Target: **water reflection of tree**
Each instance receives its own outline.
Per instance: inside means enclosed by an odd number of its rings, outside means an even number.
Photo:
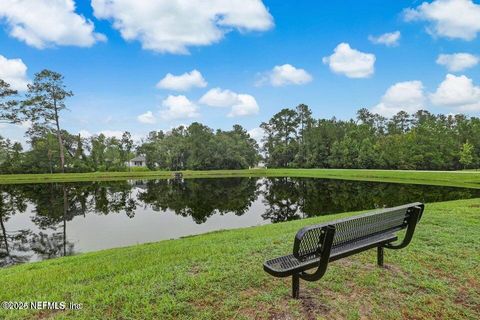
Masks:
[[[156,211],[164,211],[168,209],[172,210],[177,214],[186,217],[190,216],[197,224],[204,223],[211,216],[216,213],[223,215],[224,213],[232,212],[236,215],[240,216],[247,212],[252,203],[257,197],[257,186],[256,179],[252,178],[230,178],[228,179],[197,179],[148,181],[146,190],[138,193],[138,199],[149,205]]]
[[[133,219],[138,206],[150,206],[157,211],[171,210],[184,217],[190,217],[197,223],[203,223],[214,214],[224,214],[230,212],[240,216],[246,213],[259,194],[262,193],[265,211],[262,217],[273,222],[277,222],[340,212],[368,209],[386,206],[392,206],[415,201],[431,202],[464,198],[480,197],[480,190],[473,189],[416,185],[391,184],[368,182],[297,178],[275,178],[258,180],[253,178],[230,178],[226,179],[201,179],[142,181],[95,182],[81,183],[16,185],[0,186],[0,266],[26,261],[35,253],[41,259],[74,254],[74,245],[68,241],[68,222],[79,216],[85,216],[89,214],[125,214]],[[26,211],[27,204],[32,207],[32,220],[39,230],[8,230],[7,221],[15,214]]]
[[[27,206],[22,197],[16,192],[14,186],[0,186],[0,267],[2,267],[27,261],[31,258],[27,253],[29,251],[28,238],[30,231],[25,229],[15,230],[7,230],[6,223],[14,214],[25,211]]]
[[[299,209],[301,205],[302,197],[298,186],[299,181],[284,177],[279,178],[264,179],[264,190],[262,191],[264,198],[263,202],[264,202],[266,209],[262,216],[262,218],[266,220],[268,219],[275,223],[276,222],[286,221],[300,219]]]
[[[133,188],[132,184],[131,184],[126,181],[119,181],[117,182],[100,182],[91,184],[90,188],[92,195],[89,202],[92,210],[98,213],[101,213],[106,215],[112,213],[117,213],[124,211],[127,216],[131,218],[135,217],[135,211],[137,207],[138,203],[135,196],[132,194]]]
[[[405,184],[396,184],[359,181],[336,180],[301,178],[273,178],[265,180],[265,188],[264,195],[266,212],[261,216],[265,219],[269,219],[273,222],[277,222],[307,217],[344,212],[377,208],[394,206],[417,201],[426,202],[433,202],[467,198],[480,197],[480,190],[463,188]]]
[[[33,234],[31,238],[31,250],[43,258],[49,258],[74,254],[74,245],[68,241],[67,232],[67,222],[73,219],[76,215],[85,214],[84,208],[86,204],[82,201],[77,202],[79,196],[75,190],[71,188],[66,184],[49,184],[47,185],[37,185],[28,193],[30,200],[34,205],[33,212],[36,214],[32,217],[32,221],[37,225],[40,230],[39,234]]]

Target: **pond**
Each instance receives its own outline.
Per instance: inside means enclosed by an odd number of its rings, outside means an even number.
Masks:
[[[464,188],[421,185],[304,178],[213,178],[204,179],[164,180],[64,183],[13,185],[0,185],[0,266],[46,259],[79,253],[175,238],[218,230],[245,227],[350,211],[393,206],[416,201],[430,202],[480,197],[480,190]]]

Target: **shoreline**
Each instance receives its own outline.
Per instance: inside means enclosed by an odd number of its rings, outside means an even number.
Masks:
[[[256,177],[296,177],[355,180],[379,182],[421,184],[475,188],[480,188],[480,171],[432,171],[398,170],[360,169],[246,169],[242,170],[181,171],[184,179],[198,178]],[[141,172],[111,172],[36,174],[24,174],[0,175],[0,184],[20,184],[37,183],[101,181],[136,180],[166,179],[172,178],[174,171],[143,171]]]

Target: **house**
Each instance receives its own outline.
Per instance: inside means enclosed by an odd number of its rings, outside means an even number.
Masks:
[[[249,167],[249,169],[267,169],[266,163],[262,161],[261,161],[254,167]]]
[[[146,157],[141,155],[139,156],[137,156],[129,161],[129,167],[146,167]]]

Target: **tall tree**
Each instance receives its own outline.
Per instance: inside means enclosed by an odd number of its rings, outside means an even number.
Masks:
[[[64,82],[64,77],[59,73],[49,70],[43,70],[36,74],[33,83],[28,85],[27,99],[23,105],[23,112],[32,123],[45,127],[50,128],[53,123],[59,146],[60,163],[61,173],[65,172],[65,163],[64,144],[61,131],[60,122],[60,112],[66,109],[65,100],[69,97],[74,96],[72,92],[66,89]]]
[[[15,123],[20,121],[19,117],[19,113],[17,109],[18,107],[18,102],[12,98],[19,93],[12,89],[8,83],[1,79],[0,80],[0,123]]]
[[[121,160],[123,164],[125,164],[131,159],[131,155],[134,145],[133,139],[132,138],[130,132],[126,131],[122,134],[121,142],[120,140],[121,148]],[[128,164],[128,169],[130,169],[130,167]]]
[[[267,123],[263,122],[260,127],[264,130],[266,135],[264,139],[264,148],[267,154],[267,162],[269,166],[278,167],[287,167],[291,165],[294,159],[298,148],[297,137],[297,132],[299,121],[297,111],[285,108],[273,116]]]
[[[300,167],[305,167],[307,162],[306,149],[306,145],[308,142],[308,135],[304,134],[313,128],[314,121],[312,117],[312,113],[309,107],[305,104],[301,104],[296,107],[296,111],[298,116],[298,126],[299,126],[298,130],[299,148],[295,160],[296,164]]]
[[[473,154],[474,150],[474,146],[467,141],[467,142],[462,145],[462,148],[460,154],[460,162],[464,167],[466,169],[473,164],[474,157]]]

